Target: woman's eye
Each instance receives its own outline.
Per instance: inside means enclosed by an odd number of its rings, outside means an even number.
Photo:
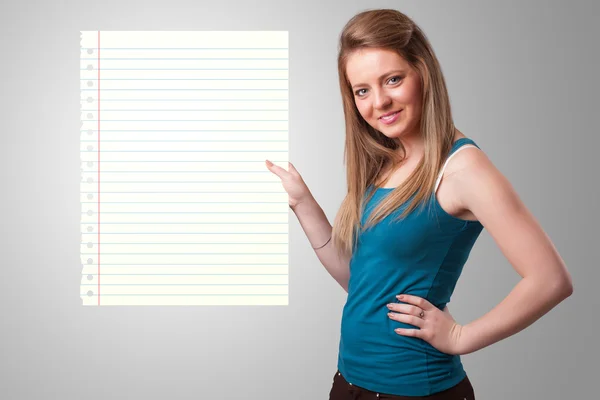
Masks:
[[[399,76],[394,76],[387,81],[389,82],[393,80],[393,79],[397,79],[397,81],[392,83],[397,83],[402,78]],[[360,89],[355,92],[356,95],[361,96],[361,91],[365,90],[367,89]]]

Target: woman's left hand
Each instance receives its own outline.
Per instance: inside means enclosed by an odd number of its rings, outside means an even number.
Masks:
[[[418,296],[408,295],[404,294],[399,300],[409,304],[391,303],[390,310],[388,317],[395,320],[418,327],[420,329],[405,329],[399,328],[394,331],[399,335],[416,337],[424,340],[440,351],[452,355],[460,355],[460,350],[461,336],[464,328],[456,322],[451,315],[447,307],[442,311],[428,301]]]

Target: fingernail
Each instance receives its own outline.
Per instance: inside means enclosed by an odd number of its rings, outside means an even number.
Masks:
[[[404,299],[403,298],[403,296],[401,295],[397,295],[399,296],[395,296],[400,300]]]

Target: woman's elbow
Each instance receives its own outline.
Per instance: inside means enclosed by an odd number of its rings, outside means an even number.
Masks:
[[[555,289],[558,294],[561,298],[565,299],[573,294],[574,290],[572,279],[569,273],[565,273],[567,274],[556,281],[558,282],[555,285]]]

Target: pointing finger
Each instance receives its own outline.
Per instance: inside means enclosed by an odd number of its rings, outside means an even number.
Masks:
[[[271,172],[275,173],[278,177],[283,178],[284,175],[288,173],[285,169],[279,166],[274,164],[268,160],[265,160],[267,167]]]
[[[295,168],[293,164],[290,162],[288,162],[288,168],[289,172],[297,174],[298,172]]]

